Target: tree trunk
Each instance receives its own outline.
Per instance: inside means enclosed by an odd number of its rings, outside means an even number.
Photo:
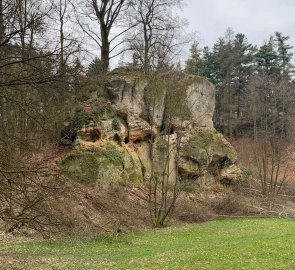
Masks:
[[[109,64],[110,60],[109,56],[110,52],[110,47],[108,33],[107,27],[102,20],[100,24],[101,30],[101,61],[102,73],[105,74],[108,72],[109,68]]]
[[[0,0],[0,45],[2,45],[4,41],[5,37],[5,26],[4,21],[3,6],[3,0]]]
[[[149,40],[147,32],[147,27],[148,26],[144,25],[144,72],[147,73],[149,72],[149,56],[148,58],[149,52],[149,44],[148,40]]]
[[[64,9],[63,11],[62,1],[60,0],[59,5],[60,24],[60,69],[62,73],[64,70],[65,63],[64,62],[64,18],[66,6],[65,5]],[[64,4],[66,5],[66,3]]]

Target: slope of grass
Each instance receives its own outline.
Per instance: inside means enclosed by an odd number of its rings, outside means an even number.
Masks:
[[[4,269],[110,269],[118,270],[165,269],[169,270],[222,269],[295,269],[295,221],[286,219],[236,219],[232,220],[215,221],[207,223],[191,225],[180,228],[170,228],[149,232],[121,235],[117,237],[107,237],[84,241],[67,241],[63,242],[43,241],[22,243],[0,244],[0,263]]]

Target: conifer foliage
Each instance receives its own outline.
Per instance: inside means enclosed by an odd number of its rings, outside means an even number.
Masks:
[[[190,55],[186,62],[185,69],[187,73],[204,76],[216,86],[216,96],[215,127],[230,137],[242,134],[252,129],[253,121],[249,107],[251,103],[250,81],[258,76],[265,78],[269,81],[287,84],[290,86],[294,84],[294,67],[292,64],[292,52],[293,46],[289,45],[289,37],[279,32],[275,32],[260,48],[249,43],[246,36],[242,33],[234,34],[233,30],[229,28],[224,35],[217,40],[212,49],[205,47],[201,49],[196,42],[191,45]],[[264,93],[255,93],[260,94],[264,96]]]

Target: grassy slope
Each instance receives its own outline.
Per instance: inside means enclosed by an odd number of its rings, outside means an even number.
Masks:
[[[18,268],[11,269],[134,269],[157,269],[161,270],[166,269],[173,270],[184,269],[248,269],[295,269],[295,221],[283,219],[239,219],[233,220],[215,221],[202,224],[191,225],[181,228],[169,228],[152,232],[146,232],[119,236],[115,238],[105,238],[88,241],[58,242],[50,242],[46,241],[0,245],[0,256],[3,269],[8,269],[14,265]]]

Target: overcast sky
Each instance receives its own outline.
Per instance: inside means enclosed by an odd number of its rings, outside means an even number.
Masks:
[[[227,28],[230,27],[237,33],[241,33],[245,34],[250,42],[257,45],[261,45],[270,35],[276,31],[280,32],[291,37],[289,43],[295,46],[295,0],[185,0],[186,4],[181,15],[189,20],[189,28],[198,32],[201,46],[212,46],[217,39],[224,34]]]

